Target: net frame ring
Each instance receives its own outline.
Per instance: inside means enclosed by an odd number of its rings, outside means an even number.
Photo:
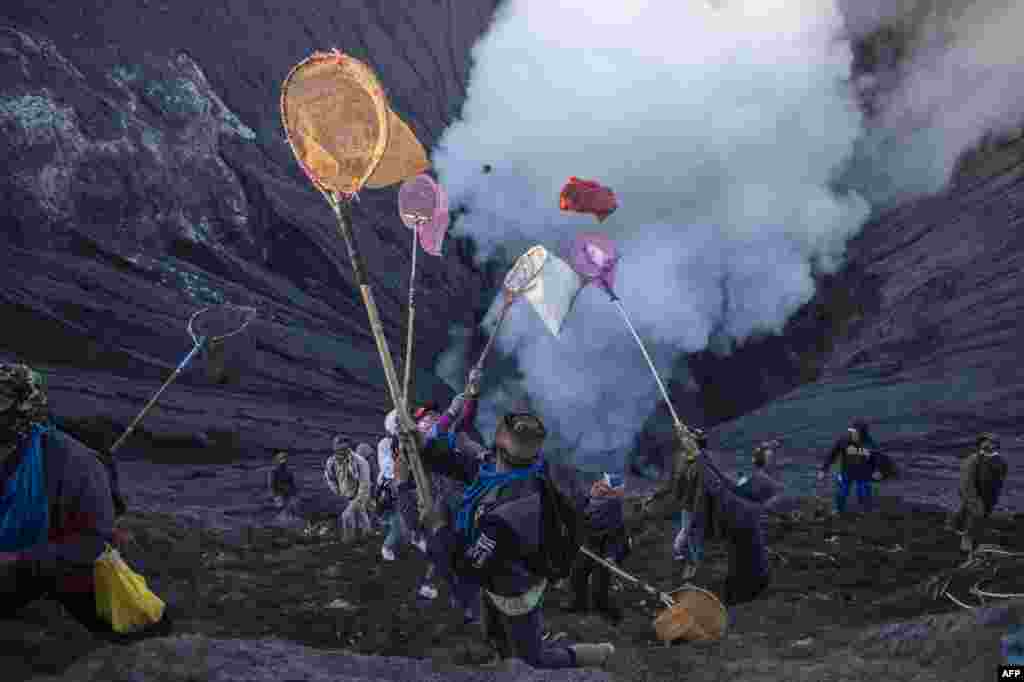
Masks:
[[[211,345],[219,343],[228,338],[243,332],[255,318],[258,311],[256,307],[231,304],[221,304],[204,307],[193,313],[190,317],[187,326],[187,330],[195,345],[208,341]],[[196,332],[195,325],[200,315],[218,309],[226,309],[224,308],[243,312],[245,316],[244,320],[238,328],[225,334],[204,336]]]
[[[528,291],[536,285],[549,255],[548,251],[542,245],[537,245],[528,250],[518,258],[504,278],[503,287],[510,293],[518,295]],[[525,282],[518,284],[518,280],[528,278]]]
[[[389,142],[389,121],[390,111],[383,88],[372,69],[358,60],[335,49],[329,52],[316,52],[294,66],[288,74],[281,87],[280,110],[285,136],[296,160],[312,183],[325,195],[336,194],[349,201],[356,200],[359,192],[376,170],[384,156]],[[314,136],[301,134],[302,106],[294,95],[295,84],[302,82],[305,74],[311,83],[316,70],[335,65],[342,79],[335,77],[333,85],[339,80],[347,82],[347,92],[336,92],[318,97],[322,115],[320,120],[329,120],[331,114],[339,118],[340,101],[349,100],[349,108],[341,112],[349,114],[359,110],[351,104],[356,98],[363,97],[363,108],[372,111],[372,116],[362,116],[362,124],[376,129],[376,135],[370,134],[365,137],[373,140],[360,163],[350,163],[356,156],[350,152],[326,149]],[[318,171],[310,167],[307,147],[311,147],[334,166],[332,170],[333,177],[324,178],[325,168]],[[327,138],[352,142],[352,135],[342,137],[335,134]],[[353,120],[343,119],[341,128],[350,128]],[[363,166],[355,171],[344,166]],[[332,128],[338,128],[337,121],[332,121]]]
[[[442,209],[441,187],[428,175],[420,174],[403,182],[398,194],[399,214],[404,224],[410,229],[414,230],[435,220]],[[433,198],[432,207],[427,211],[421,206],[410,207],[408,203],[416,203],[413,199],[421,199],[429,194]]]
[[[724,605],[713,592],[694,585],[685,585],[667,594],[674,603],[659,614],[651,623],[660,641],[668,643],[682,638],[699,641],[716,641],[724,638],[728,631],[728,613]],[[708,602],[718,606],[718,616],[711,632],[691,614],[686,604],[680,602],[673,596],[681,592],[702,594]]]

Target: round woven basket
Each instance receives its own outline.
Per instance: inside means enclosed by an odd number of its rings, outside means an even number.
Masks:
[[[670,594],[675,603],[664,611],[654,620],[653,625],[659,639],[665,643],[682,639],[688,641],[717,641],[723,637],[727,628],[727,612],[723,604],[713,593],[695,586],[687,586]]]

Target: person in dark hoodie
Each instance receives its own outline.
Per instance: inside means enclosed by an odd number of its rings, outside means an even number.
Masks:
[[[625,486],[607,473],[592,484],[585,512],[587,544],[594,553],[620,565],[630,553],[630,541],[625,524],[624,502]],[[611,572],[581,552],[573,568],[571,579],[574,597],[567,610],[573,613],[587,613],[592,607],[615,624],[621,622],[623,614],[620,608],[611,600]]]
[[[147,637],[169,635],[171,622],[166,610],[161,621],[133,634],[119,634],[97,614],[93,566],[108,544],[114,545],[114,507],[106,471],[95,452],[57,430],[48,420],[46,396],[39,375],[24,364],[0,364],[0,481],[3,487],[0,499],[0,618],[13,618],[23,606],[47,596],[61,603],[66,611],[94,635],[111,642],[126,643]]]
[[[877,445],[871,436],[866,422],[857,420],[835,444],[825,459],[821,470],[818,475],[819,480],[823,480],[825,475],[836,460],[839,459],[839,469],[835,475],[835,513],[843,513],[845,509],[852,484],[856,489],[858,500],[866,511],[872,509],[872,480],[881,479],[877,464],[877,459],[871,451],[877,449]]]
[[[461,580],[481,586],[484,635],[502,657],[518,657],[535,668],[558,669],[604,665],[615,649],[611,643],[570,645],[563,642],[545,643],[541,603],[549,583],[540,567],[545,563],[544,510],[544,477],[549,475],[549,466],[540,453],[547,432],[538,416],[526,413],[512,413],[500,418],[494,437],[495,465],[488,463],[477,455],[458,451],[454,436],[440,437],[435,430],[425,436],[422,456],[425,468],[468,484],[456,515],[444,514],[436,508],[424,523],[430,531],[429,550],[439,568],[457,574]]]
[[[984,433],[978,436],[975,450],[962,462],[959,489],[961,500],[961,506],[955,517],[955,527],[962,535],[961,549],[972,557],[984,532],[986,523],[999,499],[1008,469],[1007,463],[999,453],[999,438],[990,433]]]

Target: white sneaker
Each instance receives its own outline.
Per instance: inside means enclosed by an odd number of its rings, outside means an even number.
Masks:
[[[394,561],[396,557],[393,551],[384,545],[381,550],[381,555],[385,561]]]
[[[427,599],[433,600],[437,598],[438,594],[438,590],[431,585],[427,584],[421,586],[418,592],[419,595]]]

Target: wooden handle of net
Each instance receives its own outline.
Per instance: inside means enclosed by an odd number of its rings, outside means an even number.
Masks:
[[[402,432],[405,452],[417,486],[417,494],[421,514],[425,514],[433,505],[430,482],[420,459],[418,441],[414,436],[415,426],[409,413],[405,396],[401,393],[397,374],[387,344],[383,328],[371,289],[366,280],[362,259],[358,250],[351,225],[350,204],[332,194],[328,198],[337,218],[338,225],[346,244],[353,267],[354,274],[367,310],[372,332],[380,355],[391,398],[396,410]]]

